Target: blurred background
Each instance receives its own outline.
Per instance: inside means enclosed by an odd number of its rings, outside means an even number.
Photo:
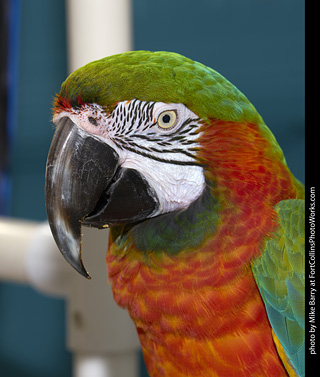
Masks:
[[[132,49],[175,51],[214,68],[232,82],[250,99],[275,135],[283,149],[289,166],[297,178],[304,180],[304,0],[293,0],[132,0],[131,5],[132,33]],[[0,215],[33,220],[45,220],[44,183],[46,158],[53,133],[53,126],[51,122],[51,106],[53,97],[68,74],[68,58],[66,0],[0,0],[0,205]],[[72,376],[72,355],[65,347],[65,304],[63,300],[49,298],[25,286],[0,282],[0,375],[6,377]],[[112,17],[112,12],[104,15],[106,23]],[[142,360],[141,376],[147,376]]]

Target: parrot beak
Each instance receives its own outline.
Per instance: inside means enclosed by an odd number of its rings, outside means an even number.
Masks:
[[[81,254],[81,224],[101,228],[138,221],[147,217],[159,207],[155,192],[151,189],[147,182],[137,171],[130,169],[122,169],[119,164],[119,156],[116,151],[103,141],[94,137],[77,126],[66,116],[57,121],[57,127],[52,141],[47,160],[45,190],[45,197],[48,219],[51,230],[58,247],[65,259],[82,275],[90,279],[90,277],[83,264]]]

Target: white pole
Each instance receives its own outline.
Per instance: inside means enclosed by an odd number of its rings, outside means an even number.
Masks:
[[[26,284],[30,285],[48,295],[53,296],[64,297],[68,294],[67,289],[71,276],[70,271],[59,251],[53,239],[49,226],[47,222],[39,222],[0,217],[0,280],[13,283]]]
[[[68,43],[68,63],[70,72],[92,61],[111,55],[128,51],[132,49],[132,41],[131,0],[67,0],[67,21]]]
[[[72,270],[65,261],[56,245],[49,227],[48,222],[39,222],[9,218],[5,217],[0,217],[0,281],[29,285],[47,295],[63,298],[67,298],[70,294],[69,287],[73,278]]]
[[[29,221],[24,221],[22,220],[18,221],[2,217],[0,219],[0,280],[11,282],[26,283],[28,279],[25,260],[26,260],[27,246],[30,242],[34,231],[38,225],[38,223]]]
[[[73,278],[69,286],[70,292],[67,303],[67,341],[68,347],[73,353],[74,377],[94,376],[113,377],[119,376],[132,377],[137,377],[139,372],[137,365],[138,353],[140,347],[135,327],[127,312],[117,306],[113,298],[111,287],[108,282],[105,257],[108,246],[108,230],[102,230],[83,227],[82,232],[83,262],[93,279],[87,280],[73,270]],[[122,374],[122,369],[126,367],[126,373]],[[96,375],[98,369],[100,373]]]

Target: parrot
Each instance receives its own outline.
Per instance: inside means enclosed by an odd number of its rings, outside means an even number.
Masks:
[[[148,373],[151,377],[264,376],[304,376],[305,327],[304,322],[304,186],[290,171],[278,142],[253,105],[239,89],[212,68],[174,52],[138,50],[109,56],[89,63],[70,74],[62,84],[53,104],[53,121],[55,129],[48,155],[45,182],[45,199],[49,225],[58,247],[65,259],[84,277],[91,278],[82,261],[81,227],[110,228],[110,238],[106,258],[106,271],[116,304],[127,310],[136,327]]]

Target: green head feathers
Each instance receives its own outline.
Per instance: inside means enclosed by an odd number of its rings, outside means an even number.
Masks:
[[[263,124],[262,119],[248,100],[240,91],[222,76],[212,69],[202,64],[175,53],[165,52],[133,51],[107,57],[90,63],[72,73],[62,85],[59,98],[70,100],[70,105],[78,105],[82,103],[97,103],[111,110],[117,102],[136,98],[143,101],[151,101],[171,103],[182,103],[204,120],[211,118],[238,122],[242,121],[259,124]]]

